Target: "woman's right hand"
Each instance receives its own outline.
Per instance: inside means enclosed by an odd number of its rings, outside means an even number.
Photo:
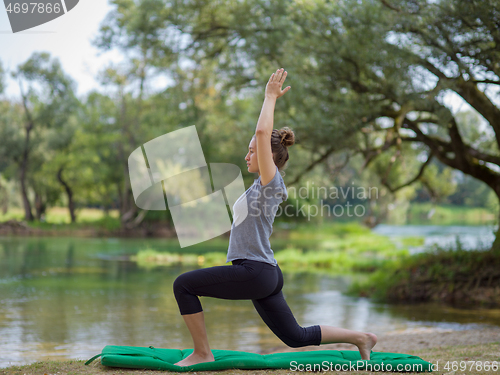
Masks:
[[[280,90],[286,78],[287,72],[282,68],[276,71],[276,72],[272,74],[266,86],[265,92],[265,96],[277,99],[285,94],[291,87],[291,86],[286,87],[284,90]]]

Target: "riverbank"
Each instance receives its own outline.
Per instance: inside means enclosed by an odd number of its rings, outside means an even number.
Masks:
[[[392,261],[388,261],[372,274],[353,283],[350,288],[350,293],[369,297],[389,302],[405,302],[409,303],[422,302],[442,302],[453,305],[493,307],[500,306],[500,254],[491,250],[474,250],[436,248],[427,252],[418,254]]]
[[[69,236],[76,237],[112,237],[135,238],[176,238],[176,234],[175,229],[169,227],[162,223],[153,223],[132,228],[123,228],[117,219],[109,218],[104,218],[91,222],[87,222],[70,224],[62,223],[29,223],[13,219],[0,223],[0,236],[13,236],[32,237],[36,236],[59,237],[65,237]]]
[[[491,368],[486,370],[484,364],[496,361],[500,367],[500,327],[489,327],[485,328],[459,331],[426,329],[412,331],[394,332],[380,336],[374,351],[382,352],[405,353],[418,356],[425,360],[438,366],[436,374],[447,374],[464,373],[476,375],[488,375],[500,373],[500,368],[494,372]],[[160,371],[112,368],[101,365],[99,359],[87,366],[83,365],[87,359],[82,360],[60,361],[45,361],[23,366],[13,366],[0,370],[1,375],[10,375],[71,374],[76,375],[97,374],[146,375],[158,374]],[[355,350],[355,346],[343,344],[331,344],[318,347],[308,347],[300,349],[293,349],[284,347],[275,349],[271,352],[314,350]],[[191,373],[189,374],[212,375],[218,374],[235,375],[249,375],[249,370],[227,370],[214,372],[208,371]],[[283,375],[293,373],[289,370],[251,370],[252,374],[266,375],[274,374]],[[374,375],[380,373],[372,372],[355,372],[361,375]],[[467,366],[467,370],[460,371],[460,365]],[[458,371],[453,370],[453,365],[458,366]],[[351,374],[348,372],[338,372],[338,374]],[[183,374],[169,372],[167,374]]]

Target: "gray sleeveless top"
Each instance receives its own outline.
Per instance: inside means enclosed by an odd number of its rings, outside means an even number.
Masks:
[[[246,259],[264,262],[274,265],[278,264],[274,258],[274,254],[271,248],[269,238],[274,230],[272,226],[279,205],[289,197],[282,177],[277,166],[274,178],[265,186],[261,186],[261,177],[255,179],[253,184],[238,199],[233,206],[233,211],[234,215],[231,230],[227,258],[227,262],[238,259]]]

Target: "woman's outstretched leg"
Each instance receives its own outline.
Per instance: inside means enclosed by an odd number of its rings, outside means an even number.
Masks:
[[[291,347],[302,347],[310,345],[318,345],[332,343],[349,343],[357,346],[359,350],[362,359],[370,359],[370,354],[371,350],[377,341],[377,337],[371,333],[366,333],[328,326],[318,325],[307,327],[302,327],[298,324],[285,300],[281,290],[283,285],[283,275],[277,265],[278,281],[278,285],[270,296],[260,299],[252,300],[257,311],[268,327],[286,344]]]
[[[349,330],[347,329],[328,326],[321,325],[321,344],[340,343],[349,343],[357,346],[363,359],[369,360],[371,351],[377,342],[377,336],[372,333],[367,333]]]
[[[311,345],[316,345],[334,343],[349,343],[357,346],[360,352],[361,358],[369,360],[371,350],[378,340],[375,334],[359,332],[341,328],[321,325],[306,327],[302,327],[298,324],[285,300],[281,290],[278,293],[265,298],[253,301],[255,308],[263,320],[274,333],[286,344],[291,347],[301,347]]]
[[[199,363],[215,361],[209,346],[203,312],[199,312],[192,314],[182,315],[185,322],[192,337],[194,348],[193,353],[184,359],[175,364],[179,366],[190,366]]]

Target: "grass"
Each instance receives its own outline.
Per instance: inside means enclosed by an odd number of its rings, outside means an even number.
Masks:
[[[187,266],[200,266],[207,267],[224,264],[226,261],[226,252],[211,252],[200,255],[196,254],[182,253],[184,254],[165,252],[159,252],[153,249],[144,249],[146,250],[141,250],[135,255],[130,257],[130,260],[137,262],[138,266],[142,268],[151,269],[160,266],[182,265]]]
[[[119,210],[110,210],[108,215],[105,215],[104,211],[96,208],[83,208],[76,211],[77,218],[75,223],[71,223],[70,215],[68,209],[63,207],[54,207],[47,209],[44,221],[35,221],[28,223],[28,227],[49,230],[73,230],[93,228],[101,228],[107,230],[115,230],[120,228]],[[24,210],[19,208],[11,208],[6,214],[0,213],[0,223],[10,220],[24,221]]]
[[[489,375],[499,373],[500,368],[496,370],[483,368],[486,362],[493,363],[495,360],[500,367],[499,343],[489,343],[466,346],[450,346],[408,351],[409,354],[418,356],[436,366],[434,372],[441,374],[454,374]],[[147,375],[165,373],[156,370],[126,369],[102,366],[98,359],[89,365],[85,366],[85,360],[71,360],[67,361],[44,361],[22,366],[13,366],[0,370],[0,374],[7,375],[25,375],[56,374],[79,375],[96,374]],[[231,369],[223,371],[204,371],[195,373],[206,375],[224,374],[229,375],[247,375],[251,374],[262,375],[283,375],[292,373],[290,369],[274,370],[235,370]],[[380,372],[359,371],[355,374],[366,375],[380,374]],[[352,372],[334,372],[340,374],[352,374]],[[168,374],[186,374],[182,373],[168,372]],[[455,370],[452,366],[457,366]],[[482,368],[478,367],[480,363]]]
[[[56,224],[69,224],[71,220],[68,209],[64,207],[52,207],[47,210],[45,217],[47,223]],[[91,222],[98,221],[106,216],[103,210],[95,208],[84,208],[76,210],[77,218],[77,222]],[[6,214],[0,213],[0,222],[6,221],[11,219],[24,220],[24,210],[20,208],[11,208]],[[109,210],[109,216],[118,218],[118,210]]]

